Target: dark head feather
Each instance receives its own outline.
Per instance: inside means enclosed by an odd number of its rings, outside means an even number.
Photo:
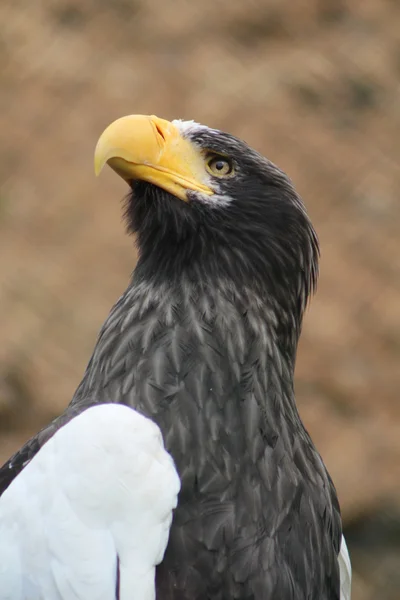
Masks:
[[[171,283],[184,274],[188,279],[213,286],[218,279],[229,279],[235,286],[253,289],[276,310],[295,316],[299,327],[306,303],[317,282],[319,252],[317,236],[306,213],[303,203],[286,174],[242,141],[231,135],[202,127],[191,129],[186,135],[200,147],[229,157],[233,162],[235,173],[233,177],[218,181],[219,193],[215,201],[207,202],[194,192],[190,193],[190,201],[185,203],[151,184],[139,181],[133,183],[126,205],[126,214],[129,231],[136,233],[139,252],[139,260],[135,275],[137,279],[157,278]]]

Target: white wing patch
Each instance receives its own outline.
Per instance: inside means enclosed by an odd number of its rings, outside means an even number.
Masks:
[[[117,584],[117,560],[119,560],[119,600],[153,600],[155,596],[155,566],[162,560],[168,540],[173,510],[176,506],[180,483],[173,461],[164,448],[161,433],[156,424],[130,408],[117,404],[103,404],[92,407],[73,419],[53,436],[10,485],[0,498],[0,600],[115,600]]]
[[[342,536],[341,546],[340,551],[338,558],[340,571],[340,600],[351,600],[351,584],[352,574],[351,563],[349,554],[345,540],[344,536]]]

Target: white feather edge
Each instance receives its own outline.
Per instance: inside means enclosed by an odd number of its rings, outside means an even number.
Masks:
[[[338,558],[339,565],[340,571],[340,600],[350,600],[351,596],[351,589],[352,571],[350,558],[348,550],[344,536],[342,536],[340,552]]]
[[[120,599],[154,600],[155,596],[155,566],[162,560],[168,540],[173,510],[176,506],[180,483],[173,461],[164,448],[161,433],[156,424],[130,408],[117,404],[103,404],[89,408],[56,432],[0,497],[0,600],[109,600],[116,596],[117,556],[120,564]]]

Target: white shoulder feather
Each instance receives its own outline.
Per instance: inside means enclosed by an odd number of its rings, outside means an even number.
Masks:
[[[340,571],[340,600],[351,600],[351,587],[352,571],[350,558],[344,536],[342,536],[341,546],[340,551],[338,558]]]
[[[180,482],[171,457],[164,449],[161,433],[156,424],[130,408],[119,404],[103,404],[89,408],[56,432],[11,484],[0,498],[0,600],[112,600],[116,599],[117,573],[119,569],[119,600],[152,600],[155,596],[155,566],[162,560],[168,539],[173,509],[176,505]]]

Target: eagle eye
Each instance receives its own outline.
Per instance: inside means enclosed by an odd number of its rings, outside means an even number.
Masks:
[[[234,170],[232,161],[228,158],[220,155],[214,154],[209,154],[206,161],[206,168],[210,174],[217,177],[222,178],[230,176],[234,174]]]

